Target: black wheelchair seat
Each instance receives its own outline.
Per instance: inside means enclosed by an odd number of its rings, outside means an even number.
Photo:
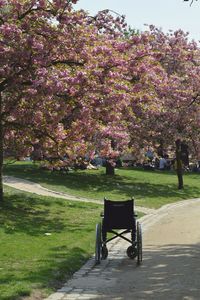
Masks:
[[[96,264],[100,263],[101,259],[106,259],[108,255],[108,250],[106,244],[110,241],[118,237],[125,240],[132,244],[127,249],[127,253],[128,257],[133,259],[137,256],[137,263],[141,265],[142,259],[142,232],[140,223],[136,219],[137,215],[135,214],[134,207],[134,199],[127,200],[123,201],[112,201],[104,198],[104,211],[101,215],[103,221],[96,224],[96,233],[95,254],[95,258]],[[113,236],[109,238],[106,237],[108,232],[113,234]],[[131,238],[126,237],[129,232],[131,234]]]

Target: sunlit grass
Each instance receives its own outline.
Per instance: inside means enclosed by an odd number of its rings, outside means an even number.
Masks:
[[[38,183],[47,188],[57,191],[68,193],[73,195],[102,201],[105,196],[113,200],[128,199],[131,197],[135,197],[137,206],[138,205],[157,208],[165,204],[170,203],[184,199],[196,198],[200,197],[200,174],[190,173],[186,173],[184,176],[184,190],[177,190],[177,175],[173,172],[147,171],[136,169],[119,169],[115,170],[116,176],[109,176],[105,175],[105,169],[80,171],[74,171],[64,174],[57,172],[52,172],[40,169],[37,164],[33,164],[29,162],[19,162],[19,163],[6,167],[4,171],[5,174],[28,179]]]
[[[61,286],[64,281],[68,278],[94,253],[95,235],[95,225],[98,220],[102,206],[100,205],[68,201],[66,200],[48,197],[41,197],[28,193],[23,193],[6,187],[4,204],[0,209],[0,300],[17,300],[21,296],[29,295],[34,290],[39,291],[41,296],[45,296]]]
[[[18,300],[21,296],[30,295],[32,291],[37,291],[41,298],[47,295],[62,285],[94,252],[95,234],[95,225],[100,219],[99,215],[102,210],[102,205],[77,202],[49,197],[44,197],[28,193],[23,193],[5,186],[5,203],[0,209],[0,300]],[[147,171],[136,169],[118,169],[115,176],[105,176],[105,169],[86,171],[75,171],[64,174],[42,170],[36,164],[21,162],[5,167],[4,174],[31,180],[53,190],[69,193],[75,195],[103,201],[104,197],[115,200],[120,199],[128,199],[134,195],[137,205],[157,208],[165,204],[185,199],[200,197],[200,175],[190,173],[184,174],[184,190],[177,190],[177,176],[172,172]]]

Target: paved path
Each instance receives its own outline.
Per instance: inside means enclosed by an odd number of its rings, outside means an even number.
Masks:
[[[129,259],[126,255],[127,242],[121,239],[117,239],[109,243],[109,254],[107,260],[102,261],[100,265],[95,266],[93,257],[77,272],[73,276],[63,287],[55,293],[49,296],[46,300],[76,300],[92,299],[139,300],[143,299],[162,300],[200,300],[200,199],[192,199],[165,206],[157,210],[148,210],[148,214],[140,219],[143,231],[143,245],[144,257],[142,266],[137,266],[135,261]],[[55,192],[42,188],[43,192],[41,192],[41,186],[29,182],[14,178],[7,177],[3,180],[8,185],[25,190],[27,187],[30,192],[51,196],[57,196],[73,200],[70,195]],[[75,201],[83,199],[75,197]]]
[[[94,266],[94,257],[89,260],[62,288],[45,300],[69,300],[75,299],[82,300],[86,299],[127,300],[138,299],[167,300],[200,300],[200,199],[193,199],[195,200],[183,201],[176,204],[168,205],[156,211],[154,214],[146,216],[140,219],[143,230],[143,249],[144,253],[143,264],[137,267],[136,262],[126,257],[127,242],[120,239],[110,246],[108,259],[104,261],[98,266]]]
[[[40,195],[46,196],[57,197],[70,200],[76,201],[80,201],[94,203],[103,204],[103,200],[101,201],[71,195],[66,193],[54,191],[51,190],[43,187],[39,184],[26,180],[19,178],[18,178],[11,176],[3,176],[3,182],[4,184],[12,187],[17,189],[33,193]],[[143,207],[138,206],[135,208],[137,212],[138,211],[145,213],[145,214],[154,212],[154,209],[151,209]]]

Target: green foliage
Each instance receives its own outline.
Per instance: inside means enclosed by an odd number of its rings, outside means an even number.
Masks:
[[[140,33],[141,32],[137,29],[130,28],[132,27],[130,25],[124,32],[125,37],[128,38],[129,38],[134,35],[139,35]]]

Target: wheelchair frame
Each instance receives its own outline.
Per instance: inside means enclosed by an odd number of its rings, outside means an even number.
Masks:
[[[101,260],[106,259],[108,255],[108,249],[106,246],[106,244],[116,238],[121,238],[125,240],[131,244],[127,249],[126,253],[129,258],[133,259],[137,256],[137,264],[140,265],[142,261],[142,230],[141,225],[136,219],[137,215],[134,211],[134,199],[123,201],[112,201],[104,198],[104,213],[101,214],[102,222],[96,223],[96,231],[95,254],[95,260],[96,264],[100,264]],[[131,232],[131,239],[123,235]],[[107,238],[107,233],[113,233],[113,237]],[[122,232],[116,231],[115,229],[119,230],[123,230]]]

